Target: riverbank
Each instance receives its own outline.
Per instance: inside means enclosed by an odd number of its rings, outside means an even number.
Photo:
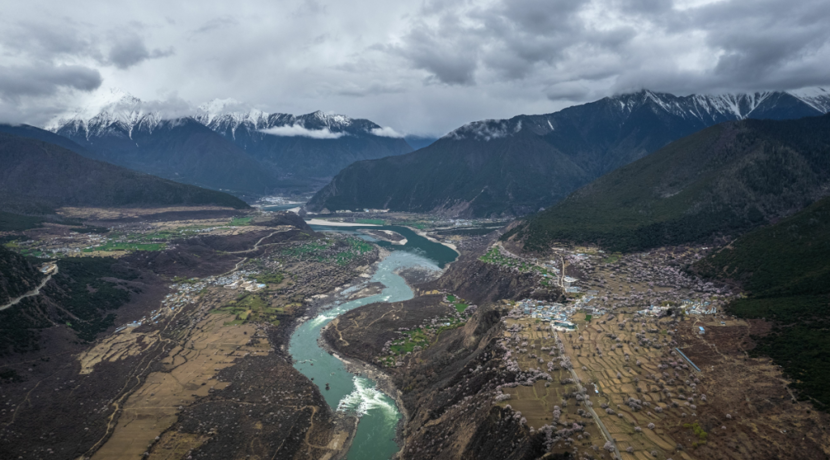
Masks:
[[[430,236],[422,230],[413,227],[405,226],[404,227],[414,232],[418,235],[434,243],[440,244],[445,246],[451,249],[460,254],[460,253],[456,245],[440,241]]]
[[[293,335],[300,326],[331,309],[323,307],[333,305],[339,301],[348,301],[370,296],[376,294],[375,289],[371,288],[372,283],[366,279],[366,275],[371,278],[381,261],[392,253],[380,247],[378,258],[363,274],[335,288],[335,293],[311,296],[314,300],[307,308],[304,316],[296,320],[289,337]],[[327,446],[334,452],[329,456],[324,457],[320,460],[342,460],[346,459],[356,436],[360,417],[330,408],[334,426],[331,440]],[[320,387],[316,382],[312,381],[321,393],[326,390]],[[352,294],[347,293],[352,289],[359,289],[356,293]],[[295,358],[288,352],[292,362],[296,362]],[[361,293],[369,294],[361,297]],[[327,352],[331,353],[329,349],[324,348]]]
[[[355,223],[347,222],[343,222],[331,221],[320,219],[310,219],[305,222],[309,225],[314,225],[334,227],[378,227],[381,225],[371,224]]]
[[[402,392],[397,388],[393,382],[392,377],[377,367],[368,363],[352,358],[346,358],[337,353],[323,337],[323,333],[326,329],[337,321],[336,319],[324,327],[318,340],[319,345],[333,356],[342,362],[346,370],[352,374],[362,376],[367,378],[374,382],[376,388],[394,401],[401,415],[396,428],[396,433],[395,442],[399,445],[400,449],[392,458],[397,459],[406,447],[405,438],[403,434],[409,419],[409,414],[404,404],[402,397]],[[356,423],[355,430],[358,428]]]
[[[359,232],[380,240],[389,242],[394,245],[398,245],[403,246],[407,244],[408,240],[402,235],[396,232],[389,230],[361,229],[360,228]]]

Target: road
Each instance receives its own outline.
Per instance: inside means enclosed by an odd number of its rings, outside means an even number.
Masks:
[[[47,282],[51,279],[54,274],[58,273],[58,268],[56,264],[54,271],[45,278],[42,281],[36,288],[19,297],[13,299],[8,303],[0,307],[0,311],[5,310],[15,305],[25,298],[33,296],[39,295],[40,291]]]

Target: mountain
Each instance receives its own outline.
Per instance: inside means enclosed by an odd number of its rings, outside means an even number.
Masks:
[[[463,216],[522,215],[556,203],[577,188],[606,173],[637,160],[677,139],[722,122],[753,118],[788,119],[820,115],[830,110],[830,92],[817,89],[803,92],[771,92],[735,95],[694,95],[682,97],[646,91],[605,98],[595,102],[572,107],[548,115],[522,115],[506,120],[485,120],[462,126],[427,147],[410,154],[353,164],[339,174],[308,203],[310,211],[364,208],[388,208],[392,210],[421,212],[434,211]]]
[[[719,124],[674,142],[656,152],[606,175],[575,192],[562,202],[529,218],[504,236],[524,241],[526,249],[543,251],[556,241],[599,244],[611,250],[626,251],[712,239],[716,235],[733,235],[792,214],[814,201],[830,193],[830,115],[792,120],[744,120]]]
[[[94,154],[73,141],[67,138],[46,130],[29,125],[24,124],[18,125],[0,124],[0,133],[4,133],[27,138],[34,139],[56,145],[81,155],[89,157],[94,156]]]
[[[224,193],[178,183],[87,158],[62,147],[35,139],[0,133],[0,163],[3,167],[0,171],[0,210],[22,213],[45,212],[61,206],[157,206],[180,205],[212,205],[247,208],[247,204],[235,197]]]
[[[412,149],[403,137],[368,120],[351,118],[341,115],[329,115],[319,111],[301,116],[279,113],[267,113],[255,110],[228,112],[225,101],[215,101],[200,107],[200,112],[195,119],[233,143],[264,164],[276,169],[285,176],[318,182],[323,179],[322,185],[346,166],[356,161],[379,158],[411,152]]]
[[[316,190],[344,167],[355,161],[379,158],[413,151],[404,139],[389,129],[366,120],[317,112],[299,116],[277,113],[271,114],[247,108],[231,100],[217,100],[194,109],[187,107],[166,108],[156,103],[148,103],[123,92],[113,91],[104,98],[73,114],[59,118],[48,125],[50,130],[73,141],[91,153],[90,157],[174,180],[235,193],[260,195],[286,189]]]
[[[135,170],[190,184],[242,194],[265,194],[276,188],[277,175],[239,148],[192,118],[166,120],[153,113],[145,113],[140,110],[119,113],[103,112],[89,120],[77,119],[70,120],[56,129],[54,133],[69,139],[79,145],[89,153],[85,156]]]
[[[826,384],[830,374],[830,198],[824,198],[787,219],[744,235],[724,248],[696,263],[692,269],[702,276],[740,283],[747,295],[732,302],[728,307],[729,312],[744,318],[763,318],[773,323],[771,334],[756,339],[759,343],[752,353],[770,356],[783,367],[802,397],[809,396],[826,410],[830,405],[830,391]]]

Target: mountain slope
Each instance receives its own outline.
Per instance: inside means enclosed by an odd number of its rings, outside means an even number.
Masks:
[[[87,156],[163,177],[192,184],[244,194],[264,194],[279,190],[319,188],[344,167],[355,161],[378,158],[410,152],[412,148],[397,134],[370,121],[317,112],[299,116],[277,113],[271,114],[246,108],[231,100],[217,100],[194,109],[162,111],[157,103],[146,103],[126,93],[114,91],[91,107],[52,122],[48,129],[77,143],[90,153],[78,152]]]
[[[555,203],[580,186],[604,174],[645,156],[675,140],[718,123],[747,118],[785,119],[821,115],[830,107],[830,93],[818,90],[810,95],[800,96],[788,93],[764,93],[712,96],[694,95],[683,97],[645,91],[612,97],[545,115],[522,115],[506,120],[487,120],[468,124],[448,134],[433,144],[406,157],[383,158],[370,164],[358,163],[347,168],[309,202],[310,211],[384,207],[399,211],[443,211],[461,215],[526,214]],[[503,179],[497,174],[478,180],[480,164],[509,165],[510,174]],[[481,192],[488,194],[488,198],[472,201]],[[526,189],[516,194],[517,187]]]
[[[131,125],[104,113],[87,123],[77,119],[59,128],[56,133],[73,141],[92,153],[92,158],[181,182],[239,193],[266,193],[274,189],[277,178],[275,173],[265,168],[245,152],[193,119],[161,120],[151,114],[141,116]]]
[[[606,175],[577,191],[560,203],[530,218],[507,236],[524,240],[526,250],[545,250],[553,241],[564,240],[582,243],[597,243],[610,249],[625,251],[708,239],[717,234],[733,234],[796,212],[811,202],[828,194],[830,190],[830,115],[788,121],[748,120],[720,124],[679,140],[646,157]]]
[[[27,261],[25,257],[7,249],[0,244],[0,306],[6,305],[9,301],[25,294],[35,288],[45,276]]]
[[[247,204],[228,194],[174,182],[83,157],[76,153],[55,145],[37,140],[0,133],[0,163],[3,167],[0,171],[0,210],[23,212],[40,212],[62,206],[155,206],[178,205],[214,205],[247,208]]]
[[[376,208],[426,212],[438,210],[452,214],[497,214],[503,212],[518,214],[528,211],[527,204],[552,201],[587,181],[589,177],[565,155],[549,148],[541,138],[528,134],[509,139],[494,139],[489,142],[487,152],[479,147],[480,141],[469,139],[459,140],[441,139],[428,148],[405,155],[355,163],[344,170],[309,202],[309,208],[318,210],[327,207],[331,210],[340,209]],[[555,167],[562,173],[557,179],[551,179],[547,173]],[[546,190],[546,194],[540,197],[539,189]],[[428,174],[424,170],[424,164],[429,164]]]
[[[830,392],[826,384],[830,374],[830,198],[824,198],[789,218],[775,224],[744,235],[725,248],[698,262],[693,269],[703,276],[740,282],[748,292],[748,297],[733,301],[728,307],[730,312],[744,318],[764,318],[774,322],[772,333],[760,339],[759,346],[752,352],[769,356],[781,364],[794,382],[792,386],[821,403],[825,411],[830,405]]]
[[[95,154],[69,139],[49,131],[25,124],[20,125],[0,124],[0,133],[4,133],[26,138],[34,139],[53,144],[87,157],[94,157]]]
[[[353,119],[340,115],[329,115],[319,112],[298,116],[276,113],[270,114],[257,111],[224,113],[214,106],[203,106],[203,112],[194,119],[223,136],[261,162],[278,170],[284,175],[308,179],[331,178],[345,167],[356,161],[379,158],[411,152],[413,150],[402,137],[387,137],[380,126],[366,119]]]

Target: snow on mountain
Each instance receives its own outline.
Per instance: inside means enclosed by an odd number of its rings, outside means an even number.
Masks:
[[[792,95],[803,101],[816,109],[825,113],[830,113],[830,91],[824,88],[816,87],[814,88],[807,88],[788,92]]]
[[[762,118],[768,118],[770,110],[774,110],[782,103],[782,98],[791,96],[787,104],[801,102],[803,111],[817,114],[830,112],[830,92],[822,88],[809,88],[803,90],[783,92],[761,92],[742,94],[727,94],[678,96],[646,90],[609,97],[593,103],[570,107],[558,112],[542,115],[523,115],[505,120],[485,120],[469,123],[447,134],[444,138],[457,140],[472,139],[483,141],[514,135],[522,130],[522,126],[538,135],[544,135],[554,130],[567,118],[578,111],[582,113],[593,110],[592,107],[604,107],[604,110],[593,112],[616,120],[620,125],[634,113],[643,109],[649,109],[659,114],[668,115],[703,126],[708,126],[727,121],[751,118],[756,115]]]
[[[123,133],[130,137],[137,128],[152,131],[161,124],[184,118],[191,118],[217,132],[232,138],[242,125],[250,132],[256,131],[279,136],[300,136],[322,139],[338,138],[344,135],[371,135],[381,137],[402,137],[391,128],[383,127],[365,119],[355,119],[339,114],[329,114],[319,111],[298,116],[284,113],[269,113],[253,108],[233,99],[216,99],[195,108],[183,101],[177,100],[162,102],[141,100],[119,89],[98,92],[83,108],[55,118],[46,125],[47,130],[75,135],[81,133],[87,137],[118,133]]]
[[[512,135],[518,133],[522,128],[522,121],[514,119],[504,120],[494,120],[493,119],[468,123],[444,136],[443,138],[459,140],[466,139],[473,139],[483,141],[487,141]]]

